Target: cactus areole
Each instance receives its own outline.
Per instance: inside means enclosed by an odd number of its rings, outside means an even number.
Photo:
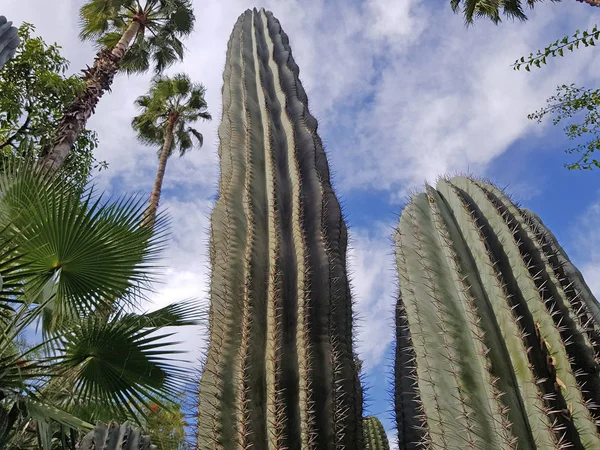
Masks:
[[[211,279],[210,344],[200,384],[197,449],[363,449],[361,390],[353,353],[352,306],[346,270],[347,232],[338,201],[331,187],[329,169],[314,117],[309,113],[307,96],[298,78],[299,70],[292,56],[287,35],[269,11],[247,10],[236,23],[229,42],[224,75],[222,122],[219,129],[221,175],[218,200],[212,214],[210,256],[212,271]]]
[[[396,311],[395,408],[400,449],[600,449],[600,382],[598,362],[600,357],[599,320],[600,306],[554,237],[534,214],[514,205],[502,191],[487,183],[463,177],[439,180],[435,189],[427,186],[426,193],[415,195],[402,214],[395,238],[400,290]]]

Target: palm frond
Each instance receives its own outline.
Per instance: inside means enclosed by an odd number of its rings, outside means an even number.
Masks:
[[[63,362],[64,378],[72,381],[73,395],[67,400],[68,404],[80,407],[96,403],[102,405],[112,413],[113,417],[126,418],[145,417],[144,407],[148,408],[150,403],[161,404],[181,388],[188,374],[187,369],[177,367],[174,360],[168,358],[168,354],[176,354],[182,352],[170,349],[177,343],[164,341],[173,334],[157,334],[161,326],[148,326],[155,322],[174,323],[185,316],[169,317],[166,311],[152,318],[119,314],[109,319],[93,314],[78,327],[65,334],[62,339],[65,357]],[[175,308],[171,314],[180,312]]]
[[[191,0],[145,0],[144,5],[138,0],[88,0],[80,9],[80,38],[84,40],[93,40],[99,48],[110,48],[114,47],[129,25],[140,16],[145,16],[145,20],[139,22],[143,25],[134,42],[127,51],[123,60],[120,64],[120,69],[130,74],[148,71],[152,62],[156,73],[160,73],[175,62],[183,58],[184,46],[180,39],[188,35],[192,32],[195,20]]]
[[[88,0],[80,9],[80,38],[83,40],[96,40],[108,32],[114,32],[123,26],[123,22],[120,16],[128,7],[132,7],[135,3],[135,0]]]
[[[197,144],[198,148],[202,147],[203,143],[203,135],[197,130],[191,127],[186,128],[186,133],[190,135],[193,135],[197,141]]]
[[[119,65],[120,69],[125,71],[127,74],[142,73],[148,71],[150,67],[150,63],[152,56],[151,48],[146,40],[137,42],[137,39],[131,46],[125,54]]]
[[[462,12],[465,19],[466,24],[469,25],[473,23],[475,18],[489,18],[493,23],[498,24],[501,20],[501,14],[511,19],[527,20],[521,0],[451,0],[450,4],[453,11],[456,13]],[[535,3],[541,0],[526,0],[529,7],[533,8]]]
[[[147,327],[167,327],[178,326],[199,325],[204,324],[208,317],[206,307],[201,304],[198,299],[190,299],[171,304],[157,310],[139,315],[131,315]]]
[[[112,48],[116,46],[119,41],[121,37],[121,32],[107,32],[97,38],[97,47],[101,49],[104,48]]]
[[[85,314],[101,304],[101,299],[119,300],[138,294],[141,290],[149,288],[156,274],[156,262],[165,244],[165,221],[160,219],[154,232],[140,225],[145,208],[145,199],[141,197],[124,197],[111,203],[89,190],[82,196],[68,184],[57,184],[54,177],[42,176],[32,170],[17,169],[0,174],[0,224],[7,227],[6,233],[22,254],[30,277],[26,285],[31,301],[49,284],[56,283],[55,294],[50,304],[55,315],[66,319]]]
[[[154,50],[152,54],[152,59],[154,63],[154,69],[155,73],[161,73],[167,68],[173,65],[177,61],[182,59],[172,47],[171,42],[165,41],[159,42],[154,40],[154,38],[148,38]]]
[[[193,143],[192,138],[186,129],[184,123],[181,121],[179,126],[175,133],[175,136],[180,155],[182,158],[187,152],[193,148]]]
[[[164,140],[164,128],[158,126],[153,122],[149,120],[146,116],[141,115],[133,118],[132,121],[132,126],[136,132],[137,138],[142,144],[161,146]]]

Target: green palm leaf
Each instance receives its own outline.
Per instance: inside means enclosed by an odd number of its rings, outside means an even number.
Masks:
[[[129,48],[120,64],[120,68],[128,73],[146,72],[152,63],[155,72],[159,73],[177,61],[183,59],[184,47],[180,39],[189,35],[193,30],[195,20],[191,0],[89,0],[80,8],[80,39],[94,41],[99,49],[113,48],[130,25],[135,21],[141,24],[135,40]]]
[[[89,420],[106,420],[111,417],[135,419],[144,416],[151,403],[162,404],[182,390],[185,381],[190,375],[189,369],[178,367],[170,356],[181,352],[171,347],[178,343],[165,341],[174,333],[158,333],[162,327],[195,324],[201,317],[199,309],[187,302],[179,305],[172,305],[156,312],[143,315],[118,313],[110,319],[97,315],[90,316],[77,327],[65,334],[62,340],[64,355],[62,377],[70,382],[74,388],[64,401],[63,406],[90,415]]]
[[[487,18],[496,24],[500,23],[502,14],[510,19],[527,20],[527,17],[524,11],[524,4],[533,9],[534,4],[542,0],[450,0],[452,10],[456,13],[462,12],[464,16],[467,25],[472,24],[475,18]],[[553,1],[561,1],[559,0],[550,0]]]
[[[139,96],[135,103],[142,113],[132,119],[132,125],[140,142],[151,145],[162,146],[165,138],[165,130],[168,121],[175,117],[178,119],[174,132],[173,150],[177,149],[182,157],[188,151],[195,147],[200,148],[203,144],[203,137],[201,133],[188,125],[200,119],[205,120],[211,120],[212,116],[208,112],[205,97],[205,87],[201,84],[192,82],[187,74],[178,74],[172,77],[155,77],[147,95]]]
[[[139,226],[144,210],[145,199],[138,197],[126,197],[109,204],[90,190],[81,197],[77,191],[58,177],[40,176],[35,171],[16,168],[0,175],[0,226],[6,226],[8,236],[23,255],[22,264],[26,265],[29,275],[27,286],[30,300],[36,298],[33,294],[49,284],[55,283],[54,299],[49,305],[54,322],[45,331],[51,331],[61,326],[60,323],[88,313],[103,304],[132,299],[144,289],[149,288],[156,274],[156,262],[165,244],[165,220],[161,218],[153,231]]]

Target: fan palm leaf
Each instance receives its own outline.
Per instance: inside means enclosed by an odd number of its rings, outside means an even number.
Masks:
[[[493,23],[498,24],[501,20],[501,16],[503,15],[510,19],[528,20],[524,10],[526,6],[532,9],[540,0],[450,0],[451,7],[454,12],[463,14],[467,25],[472,24],[476,18],[489,18]],[[559,0],[550,0],[553,1],[561,1]]]
[[[41,176],[36,172],[18,167],[0,174],[0,225],[5,227],[5,234],[23,255],[21,264],[26,265],[29,276],[28,289],[32,292],[43,292],[44,287],[50,285],[45,294],[54,296],[46,311],[51,319],[45,330],[50,332],[60,328],[59,317],[63,322],[86,314],[104,304],[120,300],[133,300],[138,293],[149,287],[156,274],[156,262],[165,244],[165,220],[160,220],[154,232],[139,226],[144,210],[144,199],[140,197],[125,197],[109,204],[90,190],[82,195],[59,177]]]
[[[69,410],[85,412],[89,421],[117,418],[134,420],[138,417],[144,417],[151,404],[163,404],[182,390],[183,386],[190,375],[189,369],[178,366],[172,356],[182,352],[172,348],[178,343],[165,340],[174,334],[159,331],[166,327],[196,325],[202,321],[205,312],[194,300],[168,306],[156,311],[140,315],[120,312],[110,316],[92,315],[61,337],[63,359],[60,364],[62,372],[59,379],[69,380],[71,387],[61,405]]]

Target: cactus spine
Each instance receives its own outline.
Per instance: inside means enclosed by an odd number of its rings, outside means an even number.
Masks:
[[[212,269],[211,282],[210,343],[199,388],[198,449],[362,449],[361,390],[354,359],[352,331],[352,306],[346,271],[347,232],[338,201],[331,187],[328,165],[317,129],[317,121],[309,114],[307,96],[298,78],[299,70],[293,59],[286,34],[270,11],[247,10],[237,21],[229,41],[224,76],[222,122],[219,129],[221,175],[218,200],[212,213],[210,255]]]
[[[599,449],[600,397],[598,321],[600,310],[597,302],[554,237],[532,213],[519,209],[500,190],[489,184],[462,177],[438,181],[435,189],[428,186],[425,193],[415,195],[402,214],[395,238],[400,290],[396,314],[395,410],[401,448],[468,449]]]
[[[389,450],[389,443],[383,426],[377,418],[373,416],[368,416],[363,419],[363,428],[364,434],[365,450]]]

